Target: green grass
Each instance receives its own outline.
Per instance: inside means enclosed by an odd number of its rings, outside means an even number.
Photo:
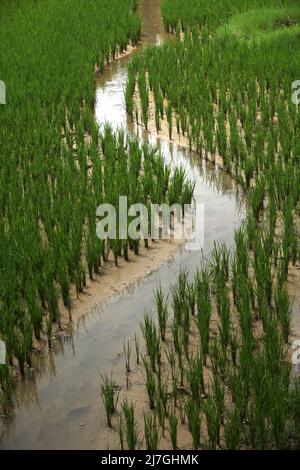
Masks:
[[[196,26],[207,27],[211,29],[223,24],[236,14],[257,8],[277,8],[295,5],[295,0],[209,0],[163,0],[162,7],[162,11],[166,29],[175,31],[179,23],[183,29]]]
[[[218,28],[216,31],[216,36],[233,36],[239,39],[243,38],[248,39],[255,39],[262,38],[266,35],[274,34],[277,35],[286,32],[293,34],[300,32],[300,10],[296,7],[291,7],[289,8],[284,8],[256,9],[248,11],[232,17],[228,23]]]

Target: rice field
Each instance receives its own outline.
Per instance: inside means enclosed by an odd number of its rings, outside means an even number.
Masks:
[[[161,150],[127,129],[113,130],[108,124],[98,125],[95,118],[96,78],[106,73],[112,63],[131,53],[123,101],[132,127],[185,148],[204,167],[208,161],[220,172],[227,173],[245,198],[246,216],[234,234],[234,248],[215,242],[209,258],[196,251],[198,268],[195,274],[183,264],[176,281],[167,286],[159,284],[153,294],[152,309],[147,309],[130,337],[124,337],[123,350],[118,353],[124,364],[124,377],[120,382],[109,369],[102,370],[99,379],[99,406],[103,413],[107,445],[111,450],[300,449],[300,382],[292,362],[293,340],[293,301],[286,282],[300,270],[300,182],[299,109],[293,98],[295,80],[300,79],[300,10],[296,0],[161,0],[163,26],[173,40],[139,50],[142,27],[137,0],[25,0],[1,1],[1,30],[0,79],[6,86],[6,104],[0,106],[0,207],[2,211],[0,255],[0,339],[6,344],[6,363],[0,365],[0,411],[7,419],[11,414],[15,379],[26,381],[33,369],[32,354],[43,342],[51,353],[56,330],[63,330],[62,310],[68,311],[68,320],[72,325],[73,293],[80,300],[89,281],[101,282],[101,268],[111,259],[117,268],[121,260],[129,261],[148,245],[150,233],[134,238],[118,236],[100,240],[97,236],[97,209],[100,204],[112,204],[118,212],[120,196],[127,196],[128,205],[143,203],[151,217],[151,204],[189,204],[193,199],[195,184],[181,165],[167,163]]]
[[[169,138],[183,142],[203,159],[208,159],[225,168],[244,190],[247,201],[247,216],[242,226],[235,234],[235,248],[231,253],[225,245],[215,245],[209,264],[203,261],[196,276],[190,276],[183,270],[176,285],[171,286],[168,298],[162,299],[160,289],[156,294],[156,313],[146,313],[141,329],[146,346],[146,352],[143,362],[145,381],[153,427],[163,449],[278,449],[299,448],[299,386],[297,377],[292,378],[291,346],[292,302],[285,287],[288,275],[299,266],[299,197],[300,193],[299,138],[299,111],[292,99],[292,84],[299,73],[299,9],[294,2],[239,2],[171,1],[165,0],[162,5],[165,28],[177,35],[177,41],[148,49],[131,60],[126,93],[129,113],[137,116],[147,130],[150,113],[144,103],[153,103],[152,114],[157,136],[167,124]],[[139,427],[141,446],[149,449],[149,425]]]
[[[182,171],[180,179],[165,163],[160,153],[146,145],[141,146],[136,138],[128,136],[122,131],[114,133],[107,125],[99,129],[94,118],[95,74],[103,72],[110,62],[125,52],[128,46],[135,47],[140,37],[141,21],[136,12],[136,0],[112,1],[90,0],[86,2],[65,0],[1,2],[1,79],[6,84],[7,103],[0,108],[0,195],[1,217],[0,324],[0,339],[6,343],[6,364],[0,366],[1,404],[3,413],[8,414],[12,386],[11,377],[17,369],[23,377],[31,366],[32,345],[45,338],[52,347],[53,326],[61,328],[61,302],[72,320],[71,289],[75,290],[78,298],[83,291],[88,278],[92,281],[99,273],[99,268],[111,257],[117,264],[120,257],[130,260],[130,253],[138,254],[142,240],[98,239],[96,232],[96,208],[103,203],[111,203],[118,210],[119,196],[127,196],[129,204],[140,203],[164,203],[183,191],[188,199],[192,197],[192,187]]]

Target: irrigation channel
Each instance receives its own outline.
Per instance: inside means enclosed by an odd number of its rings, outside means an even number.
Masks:
[[[180,269],[185,267],[192,273],[199,267],[201,252],[188,252],[183,245],[171,262],[164,263],[158,270],[149,274],[121,294],[110,299],[108,303],[92,311],[80,320],[72,334],[63,336],[52,353],[45,350],[41,357],[35,360],[33,376],[16,386],[12,416],[0,420],[0,449],[106,449],[108,430],[105,425],[105,415],[99,394],[100,384],[100,372],[113,372],[115,381],[125,387],[124,357],[122,353],[124,338],[131,339],[135,333],[139,334],[139,321],[143,318],[144,310],[153,308],[154,291],[160,282],[164,291],[177,279]],[[175,165],[183,165],[186,169],[188,176],[196,180],[195,195],[196,200],[205,204],[205,241],[203,251],[204,256],[208,256],[213,247],[214,241],[225,242],[229,246],[233,245],[234,232],[244,218],[244,203],[234,183],[226,173],[210,164],[205,164],[195,155],[161,138],[159,144],[166,160]],[[133,129],[127,121],[124,98],[124,91],[127,75],[127,68],[131,54],[112,63],[101,76],[97,78],[96,118],[99,125],[109,122],[114,128],[121,127],[137,133],[141,139],[148,139],[155,144],[155,137],[137,128]],[[159,44],[173,38],[164,31],[160,8],[160,0],[143,0],[139,7],[139,13],[142,18],[142,35],[138,50],[150,44]]]

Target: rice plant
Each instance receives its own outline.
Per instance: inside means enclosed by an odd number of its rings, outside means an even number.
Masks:
[[[149,407],[152,411],[153,410],[155,406],[156,396],[156,382],[154,373],[151,367],[151,366],[146,358],[142,356],[142,359],[145,373],[146,383],[146,387],[148,395],[149,401]]]
[[[160,339],[158,334],[157,329],[151,314],[147,312],[144,317],[144,322],[140,324],[140,327],[147,346],[147,351],[150,358],[151,366],[154,373],[156,370],[156,366],[160,361]]]
[[[203,364],[202,359],[199,353],[195,357],[191,357],[189,361],[188,367],[186,371],[186,377],[192,397],[195,403],[200,407],[201,401],[201,395],[204,391]]]
[[[220,416],[218,409],[213,397],[209,396],[204,404],[204,412],[208,435],[208,447],[211,449],[215,449],[219,443],[220,439],[220,427],[221,423]]]
[[[155,295],[157,310],[158,319],[160,331],[161,339],[163,341],[165,341],[166,332],[168,317],[168,304],[167,299],[165,300],[162,290],[161,285],[157,290]]]
[[[275,292],[275,307],[276,315],[278,319],[281,326],[283,336],[286,343],[288,342],[289,338],[291,323],[291,307],[289,297],[287,292],[285,288],[278,287]]]
[[[199,448],[200,444],[201,425],[201,421],[199,404],[194,401],[192,397],[188,397],[185,403],[185,409],[187,417],[188,425],[189,430],[192,436],[193,443],[193,447],[195,450]]]
[[[231,450],[238,450],[241,440],[241,419],[238,408],[234,408],[233,410],[227,413],[224,425],[224,436],[226,447],[226,449]]]
[[[125,360],[126,372],[128,375],[131,371],[130,365],[131,353],[131,345],[130,341],[125,342],[125,339],[123,345],[123,349]]]
[[[168,429],[172,445],[173,450],[177,450],[178,448],[178,418],[175,410],[174,410],[170,412],[168,417],[169,429]]]
[[[158,450],[158,448],[160,436],[159,430],[157,424],[157,419],[155,414],[151,413],[149,414],[144,414],[144,432],[145,436],[146,448],[148,450]]]
[[[136,362],[138,366],[140,363],[140,346],[139,339],[135,333],[135,344],[136,358]]]
[[[101,374],[102,383],[101,388],[101,398],[105,408],[106,414],[107,426],[111,428],[112,426],[112,417],[116,410],[118,399],[119,394],[118,393],[118,387],[112,377],[105,374]]]
[[[133,404],[129,404],[126,399],[122,404],[123,421],[124,431],[125,440],[127,445],[128,450],[132,451],[137,449],[139,443],[139,439],[137,425],[134,408]]]

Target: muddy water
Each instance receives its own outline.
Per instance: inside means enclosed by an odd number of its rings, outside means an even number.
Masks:
[[[124,337],[133,338],[145,309],[153,309],[153,292],[160,282],[165,291],[171,283],[175,281],[181,268],[186,267],[193,273],[199,265],[201,256],[200,252],[189,252],[183,247],[172,262],[163,264],[158,271],[152,273],[120,296],[113,298],[107,305],[92,312],[83,319],[71,336],[67,336],[56,342],[55,351],[36,360],[34,377],[16,388],[14,399],[14,416],[6,420],[2,420],[2,440],[0,437],[0,448],[29,449],[94,449],[107,447],[107,431],[105,427],[105,417],[99,394],[100,372],[108,372],[113,370],[115,380],[123,387],[125,382],[124,371],[124,359],[122,352]],[[214,240],[226,242],[230,247],[233,242],[234,229],[239,226],[243,215],[243,206],[234,184],[227,175],[214,168],[202,165],[198,157],[169,144],[166,140],[159,143],[166,160],[173,164],[183,164],[189,175],[196,178],[195,198],[205,205],[205,241],[203,249],[204,256],[208,256],[213,246]],[[96,112],[96,119],[101,124],[108,120],[114,127],[127,126],[123,94],[126,78],[129,57],[124,57],[111,65],[98,81]],[[163,31],[159,0],[143,0],[140,6],[140,14],[143,20],[143,31],[141,48],[148,44],[158,44],[171,38]],[[153,138],[142,133],[141,138]]]

